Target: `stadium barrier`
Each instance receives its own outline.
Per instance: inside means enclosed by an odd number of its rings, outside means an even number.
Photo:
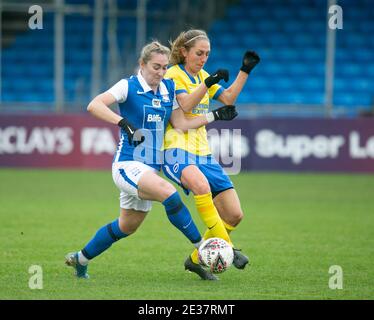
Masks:
[[[207,126],[210,144],[214,154],[230,174],[235,174],[244,171],[292,171],[337,172],[374,172],[374,119],[366,118],[350,119],[278,119],[265,119],[237,120],[229,122],[218,122]],[[119,136],[119,129],[115,126],[107,124],[88,115],[1,115],[0,120],[0,167],[77,168],[100,169],[110,168]]]

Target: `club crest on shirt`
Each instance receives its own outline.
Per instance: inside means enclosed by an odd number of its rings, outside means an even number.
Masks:
[[[160,108],[161,106],[161,100],[159,99],[152,99],[152,106],[155,107]]]

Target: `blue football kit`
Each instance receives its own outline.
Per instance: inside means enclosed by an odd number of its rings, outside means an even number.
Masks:
[[[145,138],[144,142],[136,146],[130,145],[128,141],[127,135],[122,129],[120,139],[117,150],[114,156],[114,162],[129,161],[139,161],[159,170],[163,160],[163,141],[165,130],[170,118],[173,107],[176,104],[174,100],[174,81],[167,79],[163,79],[160,84],[156,93],[149,87],[139,72],[138,75],[120,81],[108,90],[118,101],[120,115],[126,118],[128,122],[141,131],[141,133]]]

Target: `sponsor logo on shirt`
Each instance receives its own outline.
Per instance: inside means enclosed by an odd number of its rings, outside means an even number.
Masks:
[[[208,113],[209,107],[208,105],[204,104],[201,104],[197,105],[197,106],[193,108],[192,113],[193,114],[204,114]]]
[[[161,116],[157,114],[148,114],[147,118],[147,122],[161,122],[162,120]]]

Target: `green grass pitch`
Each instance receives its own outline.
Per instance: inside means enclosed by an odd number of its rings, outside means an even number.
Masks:
[[[295,173],[244,173],[232,177],[240,198],[245,217],[232,236],[234,243],[250,256],[251,266],[243,270],[237,270],[233,267],[221,276],[218,282],[200,281],[196,275],[184,271],[183,262],[191,250],[191,245],[169,222],[161,205],[156,203],[143,224],[135,234],[113,245],[111,249],[95,259],[89,266],[90,279],[86,281],[74,278],[72,269],[64,265],[64,255],[68,252],[81,249],[99,227],[115,219],[118,215],[118,192],[111,179],[110,171],[92,171],[0,169],[0,299],[227,299],[374,299],[374,176],[366,175],[307,174]],[[30,276],[29,267],[33,265],[40,265],[43,271],[43,289],[29,289]],[[340,266],[343,271],[343,289],[329,289],[330,276],[329,268],[334,265]],[[191,196],[185,199],[202,233],[205,228],[194,210]]]

